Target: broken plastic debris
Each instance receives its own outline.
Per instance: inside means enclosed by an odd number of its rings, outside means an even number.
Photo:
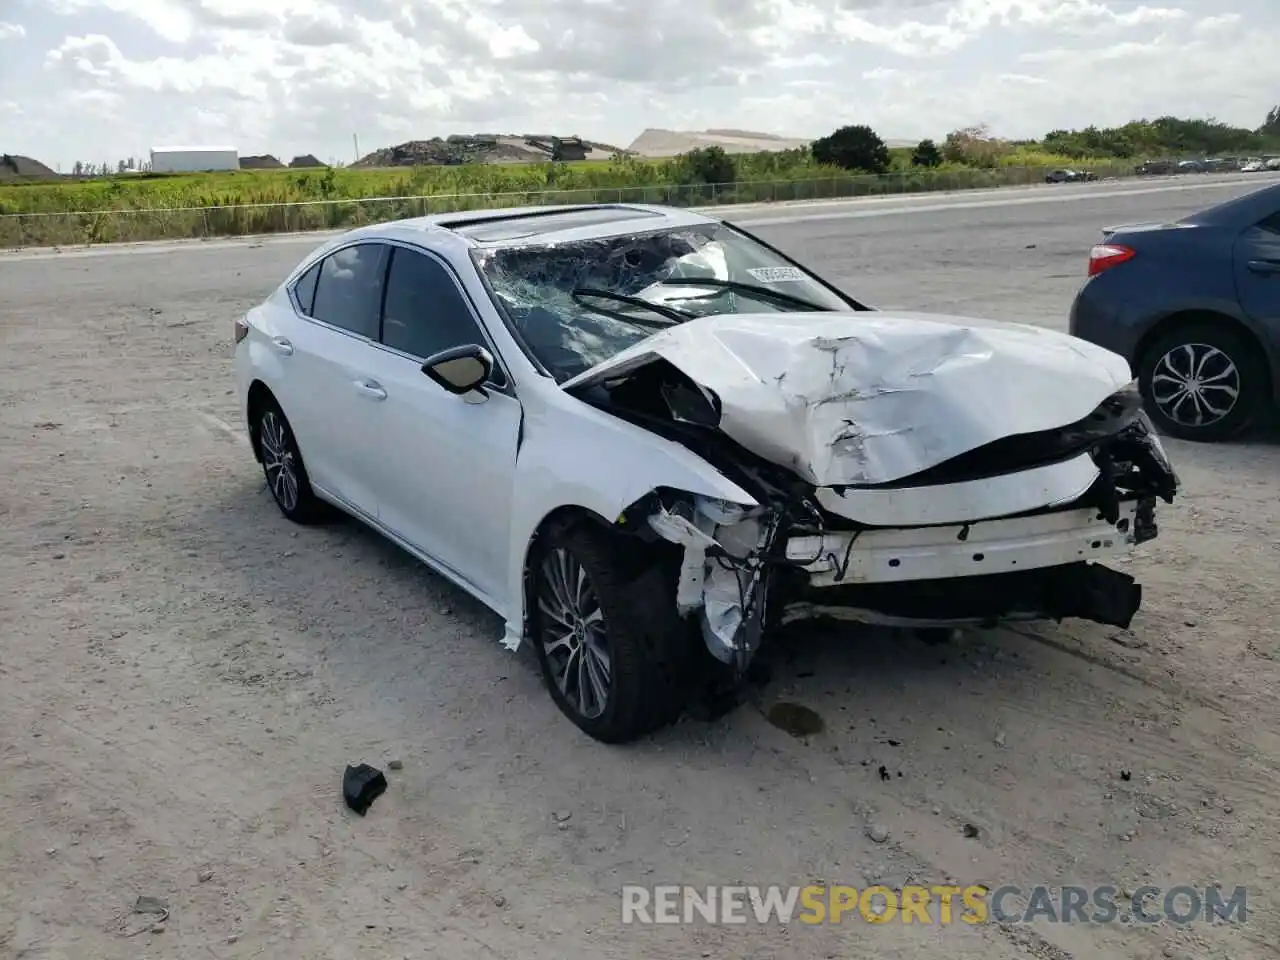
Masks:
[[[648,522],[652,529],[666,540],[692,548],[699,548],[705,550],[717,545],[714,538],[694,525],[690,520],[664,508],[649,517]]]
[[[169,911],[167,902],[159,898],[143,895],[139,895],[136,900],[133,910],[134,914],[158,915],[167,917]]]
[[[344,800],[347,806],[363,817],[373,803],[387,788],[387,782],[383,772],[364,763],[354,766],[348,766],[344,774],[343,783]]]

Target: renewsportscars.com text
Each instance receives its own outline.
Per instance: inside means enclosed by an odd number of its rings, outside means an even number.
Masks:
[[[1241,922],[1247,921],[1247,890],[1238,886],[1228,893],[1216,886],[1199,888],[1188,885],[1168,887],[1142,886],[1131,892],[1111,885],[1014,886],[1004,885],[991,889],[982,885],[909,885],[897,890],[882,886],[857,887],[840,885],[770,886],[736,885],[698,887],[677,885],[627,885],[622,888],[622,922],[628,924],[686,924],[698,922],[716,924],[774,923],[835,924],[844,922],[937,924],[1024,923],[1188,923],[1218,920]]]

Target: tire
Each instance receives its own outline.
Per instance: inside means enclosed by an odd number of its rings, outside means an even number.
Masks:
[[[531,637],[543,677],[555,705],[586,734],[601,742],[615,744],[628,742],[675,721],[687,701],[693,654],[701,640],[675,608],[675,575],[660,565],[648,564],[639,543],[620,544],[620,538],[586,520],[548,531],[531,564]],[[561,589],[563,584],[582,585],[577,603]],[[603,697],[590,679],[601,679],[601,663],[607,664]]]
[[[289,422],[274,398],[267,398],[258,407],[255,430],[267,487],[281,512],[291,521],[305,525],[315,524],[327,518],[329,514],[325,504],[312,491],[304,462]]]
[[[1241,433],[1264,410],[1269,392],[1268,375],[1259,350],[1242,334],[1224,323],[1199,322],[1178,327],[1158,337],[1138,360],[1138,378],[1146,409],[1153,422],[1162,433],[1184,440],[1211,442],[1226,440]],[[1197,396],[1184,396],[1175,404],[1171,398],[1180,396],[1172,376],[1194,371],[1198,368],[1202,379],[1201,407],[1196,408]],[[1205,401],[1225,413],[1214,419],[1205,418]],[[1220,384],[1234,384],[1237,392],[1233,403],[1225,391],[1215,388]],[[1197,408],[1205,422],[1194,423]]]

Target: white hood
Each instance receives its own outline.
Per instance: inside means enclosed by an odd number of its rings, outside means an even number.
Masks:
[[[662,357],[722,400],[721,431],[749,450],[819,486],[886,483],[905,478],[1003,437],[1057,428],[1082,419],[1133,379],[1127,362],[1117,354],[1076,338],[1036,327],[940,315],[878,312],[731,314],[695,319],[659,332],[562,384],[565,389],[618,379]]]

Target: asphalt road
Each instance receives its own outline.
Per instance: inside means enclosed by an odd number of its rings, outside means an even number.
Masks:
[[[772,225],[767,216],[752,220],[751,229],[859,297],[878,307],[923,310],[1025,322],[1064,330],[1070,301],[1086,276],[1088,249],[1099,240],[1102,227],[1130,222],[1171,220],[1260,187],[1258,181],[1235,182],[1192,189],[1179,181],[1178,189],[1155,193],[1073,187],[1051,188],[1059,196],[1077,194],[1071,201],[990,205],[957,196],[955,206],[929,211]]]
[[[1144,607],[1130,632],[1072,622],[973,632],[939,648],[899,634],[846,628],[797,631],[761,654],[772,674],[740,708],[714,722],[687,721],[619,750],[588,741],[557,713],[530,662],[501,648],[499,618],[354,521],[301,529],[280,518],[244,440],[230,370],[232,319],[262,298],[317,237],[0,254],[0,865],[0,944],[10,956],[136,960],[137,956],[496,960],[738,960],[1074,960],[1263,957],[1280,941],[1274,881],[1280,838],[1280,633],[1274,591],[1280,576],[1280,448],[1267,443],[1168,444],[1186,489],[1158,514],[1161,532],[1124,566],[1144,583]],[[1243,179],[1230,185],[1100,184],[729,212],[877,306],[982,314],[1060,326],[1099,228],[1109,222],[1168,218],[1257,186]],[[1248,923],[863,924],[621,926],[620,884],[943,884],[1173,886],[1248,885]],[[342,768],[361,759],[387,768],[390,787],[364,819],[341,808]],[[796,738],[768,718],[785,701],[817,711],[825,730]],[[131,914],[137,895],[167,900],[168,921]]]
[[[717,214],[742,224],[866,302],[876,306],[982,316],[1063,328],[1069,302],[1085,276],[1088,249],[1104,225],[1175,218],[1280,179],[1266,175],[1046,186],[839,202],[719,208]],[[0,287],[11,304],[66,303],[68,297],[83,297],[92,302],[195,304],[226,303],[227,319],[265,296],[308,249],[328,235],[295,235],[224,241],[149,244],[0,254]]]

